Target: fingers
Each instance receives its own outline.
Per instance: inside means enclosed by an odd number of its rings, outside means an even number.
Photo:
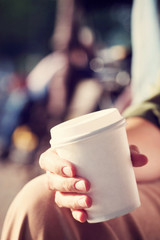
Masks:
[[[74,219],[82,223],[86,222],[87,220],[87,216],[88,218],[86,211],[84,210],[75,210],[71,209],[72,215]]]
[[[92,203],[92,201],[90,197],[86,195],[77,194],[71,193],[73,194],[64,193],[57,191],[56,190],[55,196],[55,200],[56,204],[60,207],[71,208],[69,209],[76,210],[83,209],[91,207]]]
[[[48,150],[41,154],[39,162],[41,168],[46,171],[52,172],[59,175],[69,177],[74,177],[75,175],[75,168],[73,164],[72,164],[68,161],[59,157],[55,151],[53,149],[49,148]]]
[[[136,167],[140,167],[146,165],[148,161],[148,159],[145,155],[140,153],[138,147],[134,145],[130,145],[131,158],[133,166]]]
[[[92,204],[92,202],[91,198],[87,195],[82,195],[85,194],[89,191],[90,187],[90,183],[85,179],[78,177],[76,177],[76,170],[74,165],[68,161],[59,157],[57,153],[52,149],[50,148],[40,156],[40,160],[39,161],[40,167],[46,171],[48,179],[48,183],[49,189],[54,190],[55,194],[55,202],[59,207],[63,207],[68,208],[72,211],[72,214],[75,219],[80,222],[85,222],[87,219],[87,214],[85,210],[85,208],[89,208]]]
[[[90,184],[87,180],[80,178],[67,178],[48,172],[47,173],[49,188],[52,190],[57,190],[61,192],[71,192],[84,193],[88,192],[90,188]]]

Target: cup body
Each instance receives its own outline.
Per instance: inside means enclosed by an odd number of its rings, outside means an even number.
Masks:
[[[83,116],[70,121],[65,122],[64,124],[58,126],[58,130],[53,128],[51,131],[51,147],[55,149],[59,155],[59,156],[72,162],[76,167],[78,176],[84,177],[89,180],[91,184],[91,188],[88,194],[92,199],[92,206],[87,209],[88,219],[89,224],[103,221],[127,214],[136,208],[140,206],[140,202],[133,168],[131,163],[129,147],[125,127],[125,120],[120,115],[116,109],[110,109],[108,110],[104,110]],[[60,138],[56,143],[56,137],[59,131],[61,136],[65,136],[60,142]],[[74,130],[71,128],[74,124]],[[63,128],[63,133],[60,132]],[[65,134],[68,132],[67,137]],[[65,128],[67,128],[66,132],[65,132]],[[54,137],[54,132],[55,134],[55,140]]]

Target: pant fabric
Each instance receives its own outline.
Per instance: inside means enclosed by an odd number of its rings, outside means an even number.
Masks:
[[[4,224],[2,232],[1,240],[98,240],[143,240],[141,239],[150,240],[160,240],[160,180],[144,183],[139,183],[138,186],[141,202],[141,206],[129,214],[105,222],[92,224],[87,223],[80,223],[73,219],[69,210],[64,208],[58,208],[54,202],[54,192],[48,189],[46,175],[41,175],[30,182],[26,185],[24,187],[16,197],[12,203],[8,211]]]

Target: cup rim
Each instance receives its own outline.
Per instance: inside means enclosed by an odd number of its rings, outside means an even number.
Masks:
[[[54,141],[51,137],[50,143],[52,148],[56,148],[66,145],[81,141],[85,140],[86,139],[92,137],[90,136],[96,135],[104,131],[108,131],[107,132],[114,129],[119,128],[126,125],[126,121],[125,118],[121,118],[120,120],[114,123],[99,129],[93,131],[88,133],[78,135],[73,137],[74,136],[72,136],[60,141]]]

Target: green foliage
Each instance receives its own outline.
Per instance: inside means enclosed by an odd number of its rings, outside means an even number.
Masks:
[[[53,31],[54,23],[56,8],[56,0],[0,0],[0,53],[12,55],[16,55],[28,50],[35,50],[42,49],[42,51],[48,48],[48,40]]]

